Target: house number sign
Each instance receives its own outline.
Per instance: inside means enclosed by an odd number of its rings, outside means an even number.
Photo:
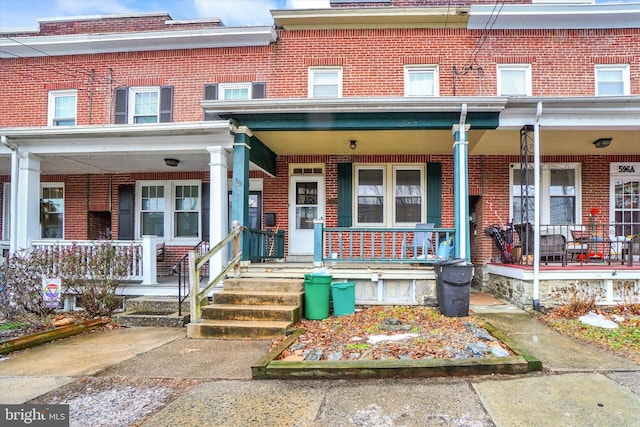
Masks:
[[[628,176],[635,175],[640,176],[640,163],[610,163],[610,172],[612,176]]]

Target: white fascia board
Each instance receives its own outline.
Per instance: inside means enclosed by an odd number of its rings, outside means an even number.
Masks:
[[[468,104],[468,111],[478,112],[483,111],[497,112],[503,109],[507,101],[506,97],[395,97],[373,98],[350,98],[303,98],[271,99],[244,101],[203,101],[199,104],[207,113],[222,114],[265,113],[327,113],[350,112],[443,112],[460,111],[462,104]]]
[[[540,125],[546,129],[565,129],[584,130],[601,129],[640,130],[640,96],[626,96],[624,97],[576,97],[554,98],[510,98],[506,108],[500,113],[498,129],[519,129],[528,124],[533,124],[536,116],[536,109],[538,101],[542,102],[542,115],[540,119]]]
[[[159,32],[140,32],[74,35],[52,36],[39,36],[0,38],[0,58],[55,56],[125,52],[167,50],[180,49],[231,47],[256,46],[266,46],[276,41],[277,35],[274,27],[224,27],[212,29],[167,31]]]
[[[201,134],[208,135],[218,133],[229,133],[229,123],[226,119],[216,121],[149,124],[98,125],[84,126],[61,126],[39,127],[0,128],[0,135],[5,136],[10,140],[60,138],[86,137],[123,136],[146,136],[169,135],[196,135]]]
[[[640,28],[640,1],[639,3],[580,5],[533,5],[529,4],[515,5],[505,5],[500,8],[487,5],[472,5],[467,28],[476,30],[493,29],[600,29],[623,28]]]

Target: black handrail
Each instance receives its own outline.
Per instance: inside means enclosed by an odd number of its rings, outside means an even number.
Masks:
[[[176,264],[172,269],[171,272],[178,275],[178,315],[182,317],[182,304],[189,296],[190,288],[189,290],[188,267],[188,251]],[[201,241],[191,249],[197,251],[201,254],[206,253],[208,250],[209,242],[205,241]],[[206,272],[202,269],[200,274],[202,279]]]

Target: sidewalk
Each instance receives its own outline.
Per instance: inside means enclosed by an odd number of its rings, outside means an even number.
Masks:
[[[546,372],[516,376],[424,378],[384,380],[251,381],[250,366],[267,352],[269,341],[186,340],[184,330],[165,328],[129,328],[78,336],[15,354],[0,362],[0,403],[21,403],[85,376],[130,378],[133,384],[136,377],[155,378],[188,378],[202,381],[162,408],[144,422],[143,426],[353,426],[424,426],[428,425],[483,426],[574,426],[597,425],[640,426],[640,366],[556,334],[521,310],[509,305],[498,305],[490,300],[471,307],[474,314],[489,321],[522,348],[542,360]],[[127,408],[110,408],[115,412]]]

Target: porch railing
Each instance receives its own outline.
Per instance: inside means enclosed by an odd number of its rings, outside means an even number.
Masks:
[[[32,241],[32,248],[42,251],[48,255],[51,266],[50,274],[58,274],[57,268],[60,264],[60,260],[53,257],[60,255],[60,251],[55,251],[54,248],[68,248],[75,245],[88,256],[83,259],[88,260],[90,254],[96,250],[96,240],[58,240],[54,241],[48,240],[36,240]],[[131,280],[143,280],[144,274],[143,253],[144,241],[136,240],[126,241],[121,240],[117,241],[110,241],[110,244],[115,248],[117,252],[126,252],[132,255],[132,259],[127,276]],[[153,253],[155,257],[155,249]]]
[[[175,264],[171,271],[172,274],[177,274],[178,278],[178,315],[182,317],[182,305],[189,296],[189,278],[188,274],[189,270],[189,266],[188,261],[189,257],[189,253],[187,253]],[[191,249],[197,252],[202,256],[209,250],[209,242],[205,241],[201,241]],[[205,270],[201,268],[199,280],[200,280],[206,275]]]
[[[249,245],[248,249],[249,253],[249,260],[254,261],[266,259],[284,258],[284,241],[285,233],[283,229],[275,232],[253,229],[249,229],[248,232]]]
[[[240,241],[242,233],[246,230],[246,227],[241,226],[234,220],[234,228],[222,241],[218,243],[203,255],[201,257],[196,250],[189,251],[188,256],[189,265],[190,301],[190,323],[199,323],[201,320],[201,310],[203,303],[208,299],[208,294],[216,284],[226,277],[229,271],[234,270],[234,277],[239,277],[240,273],[239,265],[242,258],[242,253],[240,249]],[[213,256],[219,252],[231,241],[233,241],[233,251],[234,257],[220,273],[208,282],[204,289],[200,290],[199,283],[200,271]]]
[[[318,264],[326,262],[348,262],[411,263],[433,264],[448,258],[452,255],[455,238],[455,228],[420,228],[418,232],[416,228],[343,227],[331,227],[325,228],[321,221],[316,221],[314,225],[314,263]],[[418,233],[427,233],[430,244],[420,241],[416,237]]]
[[[563,265],[569,263],[587,264],[600,263],[619,263],[623,265],[633,265],[640,255],[640,223],[602,223],[595,220],[586,224],[540,224],[540,262],[544,264],[561,262]],[[515,224],[515,229],[513,245],[517,254],[513,261],[526,265],[533,265],[534,255],[534,242],[535,224]]]

